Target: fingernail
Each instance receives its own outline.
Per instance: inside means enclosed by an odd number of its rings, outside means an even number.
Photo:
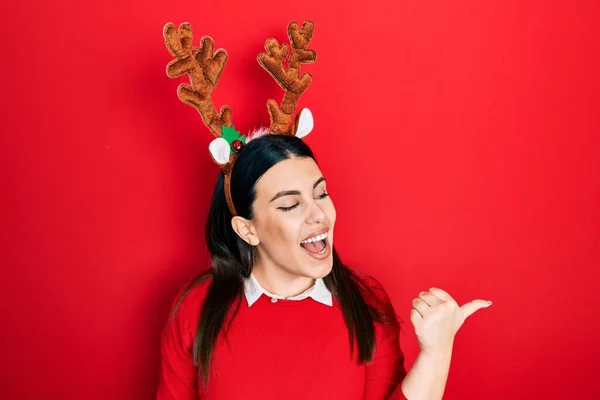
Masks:
[[[486,307],[488,307],[492,305],[492,302],[491,301],[487,301],[487,303]]]

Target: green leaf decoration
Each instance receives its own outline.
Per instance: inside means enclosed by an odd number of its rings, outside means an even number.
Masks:
[[[245,146],[246,142],[246,138],[245,135],[240,136],[240,132],[235,130],[235,126],[228,127],[223,125],[222,128],[222,138],[226,140],[230,147],[230,151],[232,155],[234,152],[231,148],[232,143],[236,140],[240,140]]]
[[[229,127],[225,126],[222,126],[222,138],[226,140],[230,145],[234,142],[232,141],[238,140],[240,137],[240,132],[235,130],[234,126]]]

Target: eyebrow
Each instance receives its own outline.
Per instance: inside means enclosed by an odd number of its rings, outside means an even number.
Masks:
[[[301,193],[300,191],[296,190],[289,190],[285,191],[280,191],[269,201],[272,202],[281,197],[291,195],[300,195]],[[317,187],[321,182],[325,181],[327,180],[323,177],[318,178],[313,185],[313,189]]]

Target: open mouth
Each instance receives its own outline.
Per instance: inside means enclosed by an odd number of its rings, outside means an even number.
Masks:
[[[315,254],[322,254],[326,252],[328,245],[327,241],[328,233],[324,231],[324,233],[317,235],[302,241],[300,245],[309,252]]]

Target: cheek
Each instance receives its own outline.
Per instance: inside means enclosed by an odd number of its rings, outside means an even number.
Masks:
[[[333,245],[334,241],[334,228],[336,220],[337,215],[336,210],[332,202],[329,202],[329,204],[323,208],[324,211],[329,224],[330,230],[330,244]]]
[[[279,216],[270,220],[269,226],[263,227],[264,232],[265,234],[263,242],[266,246],[280,246],[285,247],[298,244],[300,234],[301,222],[297,218],[293,218],[290,216],[285,215],[283,216]]]
[[[333,226],[336,220],[337,215],[335,207],[332,201],[330,201],[324,208],[323,206],[324,211],[331,226]]]

